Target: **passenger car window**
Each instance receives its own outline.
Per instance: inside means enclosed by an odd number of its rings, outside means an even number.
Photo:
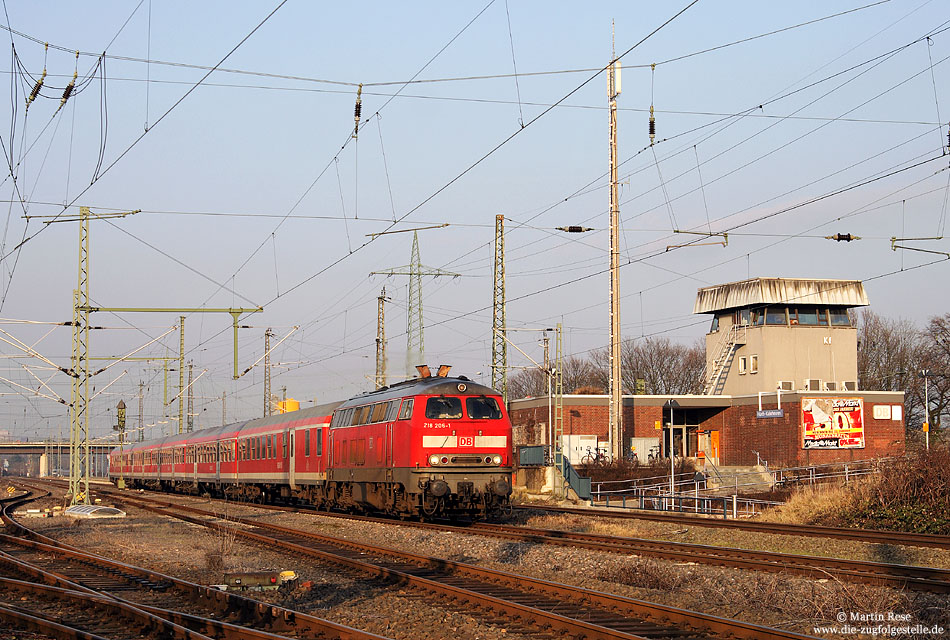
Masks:
[[[462,417],[462,408],[461,399],[454,397],[432,397],[427,400],[425,414],[426,418],[439,419],[453,419]]]
[[[501,411],[495,399],[487,397],[470,397],[466,399],[466,411],[470,419],[501,419]]]

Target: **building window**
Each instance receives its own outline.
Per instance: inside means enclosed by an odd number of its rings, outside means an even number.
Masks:
[[[819,325],[817,308],[811,307],[798,307],[797,311],[798,323],[801,325],[814,326]]]
[[[714,316],[712,320],[712,321],[709,333],[715,333],[719,331],[719,318],[718,316]]]
[[[766,317],[765,321],[767,325],[787,325],[786,308],[779,308],[771,307],[766,309]]]
[[[846,309],[831,309],[830,314],[831,326],[842,326],[851,327],[851,321]]]
[[[744,375],[747,371],[747,357],[743,356],[738,358],[738,375]]]
[[[765,309],[753,309],[751,312],[751,321],[752,325],[757,326],[762,326],[765,321]]]
[[[758,355],[751,355],[749,361],[749,372],[752,374],[756,374],[758,371]]]

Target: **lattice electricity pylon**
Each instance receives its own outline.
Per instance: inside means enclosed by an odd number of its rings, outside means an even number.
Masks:
[[[450,276],[457,278],[459,274],[432,267],[424,267],[421,263],[417,232],[414,230],[411,258],[410,264],[383,271],[374,271],[369,275],[385,275],[389,276],[402,275],[409,275],[409,291],[406,372],[408,377],[413,375],[415,365],[424,363],[423,315],[422,294],[422,276],[429,276],[435,277],[444,276]]]
[[[273,335],[273,331],[269,328],[265,330],[264,339],[264,380],[263,384],[264,398],[264,417],[272,415],[271,376],[270,345],[270,339]]]
[[[506,303],[505,296],[505,267],[504,244],[504,217],[501,213],[496,215],[494,253],[493,309],[491,379],[493,388],[500,392],[506,405],[508,400],[507,391],[507,342],[505,338],[506,323],[505,310]]]
[[[138,212],[117,212],[93,215],[88,207],[80,207],[79,217],[65,217],[53,218],[59,222],[79,221],[78,285],[74,292],[73,339],[71,376],[70,449],[70,476],[68,494],[72,506],[78,503],[90,504],[89,491],[90,476],[88,430],[89,348],[89,222],[91,218],[99,219],[124,217]]]
[[[386,372],[387,364],[386,347],[385,324],[385,310],[384,305],[387,300],[386,296],[385,287],[383,287],[380,295],[377,299],[378,301],[376,351],[376,367],[375,384],[377,389],[387,386],[387,376]]]

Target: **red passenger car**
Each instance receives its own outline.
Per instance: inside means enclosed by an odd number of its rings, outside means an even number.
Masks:
[[[508,504],[511,491],[511,425],[499,393],[462,377],[447,377],[447,366],[435,377],[422,368],[424,376],[366,393],[347,401],[125,446],[110,453],[110,476],[115,482],[121,475],[129,486],[267,501],[280,500],[312,504],[320,507],[415,516],[456,515],[482,516]]]

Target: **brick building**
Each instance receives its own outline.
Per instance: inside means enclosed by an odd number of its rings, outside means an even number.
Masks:
[[[633,395],[623,398],[623,447],[644,460],[651,451],[666,457],[671,447],[677,456],[702,457],[719,466],[753,465],[765,460],[774,467],[852,461],[904,453],[903,393],[861,390],[857,376],[857,333],[849,314],[851,308],[868,304],[862,285],[858,281],[758,278],[699,290],[693,313],[713,314],[713,322],[707,337],[707,366],[703,394],[672,396]],[[563,395],[563,447],[569,456],[581,437],[587,444],[608,440],[608,395]],[[548,397],[516,399],[509,404],[518,444],[545,444],[551,437]]]

